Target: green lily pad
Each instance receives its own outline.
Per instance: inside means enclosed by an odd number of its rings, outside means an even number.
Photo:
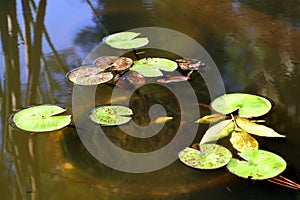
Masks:
[[[161,70],[166,71],[174,71],[177,67],[177,63],[171,60],[164,58],[145,58],[140,60],[134,61],[134,63],[130,70],[136,71],[143,75],[145,77],[154,77],[163,76],[163,74],[161,71]]]
[[[119,32],[121,33],[116,33],[108,36],[105,40],[105,41],[109,46],[120,49],[129,49],[138,48],[147,45],[149,42],[148,38],[144,37],[139,38],[135,38],[140,35],[140,33],[130,32]]]
[[[228,114],[238,110],[240,118],[241,117],[243,117],[248,118],[261,116],[269,112],[272,106],[269,100],[259,96],[241,93],[234,93],[230,94],[225,94],[215,99],[211,104],[212,108],[218,112],[219,112],[223,114]]]
[[[123,106],[102,106],[94,109],[92,111],[90,115],[90,119],[96,123],[99,124],[106,126],[110,126],[119,125],[126,123],[131,120],[130,114],[131,116],[133,113],[131,109],[127,107]]]
[[[268,151],[253,149],[254,150],[250,150],[239,153],[239,154],[244,160],[240,160],[233,158],[230,161],[227,166],[228,170],[232,173],[240,177],[250,179],[259,180],[268,179],[274,177],[278,175],[285,170],[286,166],[286,163],[284,159],[277,155]]]
[[[189,166],[193,168],[200,169],[216,169],[224,166],[229,162],[232,157],[232,155],[230,151],[224,147],[221,146],[216,144],[202,144],[201,146],[200,144],[201,151],[191,148],[188,147],[183,150],[179,153],[179,157],[180,161]]]
[[[58,106],[54,105],[41,105],[39,106],[35,106],[31,107],[21,110],[14,114],[12,119],[15,125],[19,128],[26,131],[35,132],[44,132],[57,130],[62,128],[68,125],[71,121],[71,115],[67,115],[57,116],[55,115],[65,112],[66,110]]]
[[[68,79],[72,82],[79,85],[96,85],[110,81],[113,77],[113,74],[110,72],[103,72],[104,70],[100,68],[94,67],[80,67],[75,69],[74,69],[67,74]]]

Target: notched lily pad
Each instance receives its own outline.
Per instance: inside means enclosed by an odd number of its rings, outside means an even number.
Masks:
[[[126,123],[131,120],[130,114],[131,116],[133,113],[131,109],[127,107],[123,106],[118,106],[114,105],[116,106],[101,106],[96,108],[91,111],[90,118],[93,122],[106,126],[110,126],[119,125]]]
[[[100,68],[92,67],[80,67],[75,69],[74,69],[67,74],[68,79],[72,82],[79,85],[96,85],[110,81],[113,77],[113,74],[110,72],[103,72],[104,70]]]
[[[120,49],[129,49],[138,48],[146,45],[150,42],[149,41],[147,37],[136,38],[140,35],[140,33],[130,32],[119,32],[121,33],[116,33],[108,36],[105,40],[105,41],[109,46]]]
[[[240,177],[249,179],[258,180],[268,179],[274,177],[278,175],[285,170],[286,166],[286,162],[284,159],[277,155],[273,153],[267,151],[261,150],[248,150],[238,154],[245,160],[240,160],[233,158],[230,161],[227,166],[228,170],[232,173]]]
[[[45,132],[57,130],[62,128],[68,125],[71,121],[71,115],[64,115],[58,116],[56,115],[65,112],[66,110],[58,106],[54,105],[41,105],[39,106],[35,106],[24,109],[19,111],[13,115],[12,120],[15,125],[19,128],[26,131],[35,132]]]
[[[126,57],[108,56],[98,57],[94,62],[94,66],[98,68],[100,68],[104,70],[110,68],[115,71],[122,71],[128,69],[132,64],[133,63],[132,59]]]
[[[178,67],[176,62],[173,61],[165,58],[145,58],[140,60],[134,61],[134,63],[130,70],[136,71],[143,75],[145,77],[156,77],[161,76],[164,74],[160,71],[166,71],[170,72],[175,70]]]
[[[269,112],[272,106],[269,100],[259,96],[241,93],[234,93],[230,94],[225,94],[215,99],[211,104],[211,105],[214,110],[223,114],[228,114],[238,110],[239,116],[242,117],[248,118],[261,116]]]
[[[198,169],[216,169],[224,166],[229,162],[232,157],[232,155],[230,151],[224,147],[221,146],[216,144],[202,144],[204,145],[200,145],[200,147],[201,151],[188,147],[183,150],[179,153],[179,157],[180,161],[189,166]]]

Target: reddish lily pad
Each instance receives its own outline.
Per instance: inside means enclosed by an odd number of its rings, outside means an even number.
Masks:
[[[179,66],[182,70],[187,70],[196,71],[200,69],[201,68],[205,67],[206,65],[205,63],[199,60],[195,59],[185,58],[187,59],[176,59],[176,63],[177,61]]]
[[[102,56],[104,57],[100,57],[95,60],[94,65],[95,67],[100,68],[104,70],[110,68],[115,71],[122,71],[127,69],[131,66],[133,62],[132,59],[126,57],[108,56]]]
[[[103,69],[94,67],[80,67],[70,71],[67,75],[68,79],[74,83],[80,85],[96,85],[110,81],[113,77],[113,74],[110,72],[103,72]]]

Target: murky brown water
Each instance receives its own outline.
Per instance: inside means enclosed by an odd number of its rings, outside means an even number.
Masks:
[[[279,132],[287,135],[286,139],[259,139],[260,148],[272,151],[282,156],[289,164],[283,175],[300,183],[300,166],[299,155],[300,96],[299,89],[300,85],[299,68],[300,52],[299,1],[250,1],[190,0],[175,1],[167,0],[129,0],[77,1],[79,2],[42,0],[34,6],[30,0],[16,1],[2,0],[0,4],[1,58],[0,70],[1,80],[0,100],[1,104],[0,143],[1,148],[0,161],[0,191],[1,199],[120,199],[239,199],[300,199],[300,192],[285,188],[263,181],[252,181],[240,179],[228,173],[225,168],[212,171],[201,171],[190,169],[177,161],[165,168],[151,173],[135,174],[121,172],[107,167],[93,158],[85,148],[78,136],[74,127],[68,127],[58,131],[42,134],[31,134],[25,133],[10,126],[7,119],[17,109],[31,105],[50,103],[60,105],[72,111],[72,93],[73,85],[66,80],[65,73],[71,69],[79,66],[91,50],[101,42],[101,38],[110,33],[146,26],[155,26],[169,28],[184,33],[198,41],[209,53],[217,65],[222,75],[227,92],[244,92],[266,96],[274,102],[273,111],[266,117],[267,124]],[[151,151],[153,146],[160,147],[167,143],[173,136],[171,132],[179,127],[179,121],[174,121],[165,129],[166,137],[162,134],[150,141],[141,141],[125,136],[117,128],[107,129],[107,134],[114,143],[125,149],[138,152]],[[180,111],[173,102],[167,102],[164,91],[149,95],[146,88],[134,96],[132,102],[138,108],[145,109],[154,102],[165,104],[169,112],[176,114]],[[201,86],[197,91],[199,103],[209,104],[209,96],[201,80],[192,84]],[[109,102],[110,86],[104,85],[97,89],[100,98],[96,102],[100,104]],[[207,127],[200,125],[195,141],[198,141]],[[146,104],[138,104],[140,98],[144,98]],[[123,99],[116,99],[117,103],[122,104]],[[141,114],[145,122],[148,115]],[[35,26],[31,25],[33,16]],[[36,5],[38,14],[33,10]],[[207,111],[201,109],[201,115]]]

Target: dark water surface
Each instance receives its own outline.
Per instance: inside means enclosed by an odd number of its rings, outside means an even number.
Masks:
[[[178,199],[182,200],[209,199],[300,199],[300,192],[282,187],[265,181],[253,181],[241,179],[229,173],[225,168],[209,171],[198,171],[185,166],[177,160],[169,166],[154,172],[138,174],[125,173],[110,168],[93,158],[83,145],[74,127],[70,126],[54,132],[37,134],[26,133],[15,128],[9,124],[8,118],[14,111],[27,106],[39,104],[56,104],[66,108],[72,113],[72,95],[73,85],[65,79],[65,75],[68,71],[80,65],[91,50],[99,44],[105,35],[134,28],[153,26],[168,28],[184,33],[199,42],[211,56],[220,70],[227,92],[243,92],[262,95],[270,99],[274,106],[270,114],[266,116],[267,125],[288,137],[281,139],[258,138],[261,149],[269,150],[283,157],[289,165],[282,175],[300,183],[300,138],[299,134],[300,116],[300,72],[299,68],[300,56],[300,17],[299,12],[300,2],[296,0],[282,1],[270,1],[176,0],[83,0],[79,1],[41,0],[0,0],[0,34],[1,38],[0,91],[1,113],[0,134],[0,199],[10,200],[29,199],[53,200],[68,199],[118,199],[122,200],[145,199]],[[169,142],[180,125],[180,109],[176,101],[169,101],[171,95],[162,88],[155,88],[153,93],[146,87],[134,93],[130,100],[130,104],[138,114],[133,119],[136,123],[145,124],[149,122],[148,110],[151,105],[156,103],[164,105],[168,113],[173,115],[175,120],[167,124],[159,134],[149,140],[139,140],[123,133],[116,127],[104,127],[105,133],[113,143],[126,150],[137,152],[149,152],[160,148]],[[209,104],[211,100],[204,82],[196,73],[192,82],[200,104]],[[111,85],[102,85],[97,88],[96,105],[110,103]],[[195,142],[199,141],[207,127],[200,124]],[[121,104],[129,99],[113,99],[115,104]],[[209,113],[205,108],[200,108],[202,115]],[[192,125],[194,119],[191,115],[191,122],[186,122],[184,126]],[[161,56],[174,57],[165,52]],[[181,48],[189,49],[188,45]]]

